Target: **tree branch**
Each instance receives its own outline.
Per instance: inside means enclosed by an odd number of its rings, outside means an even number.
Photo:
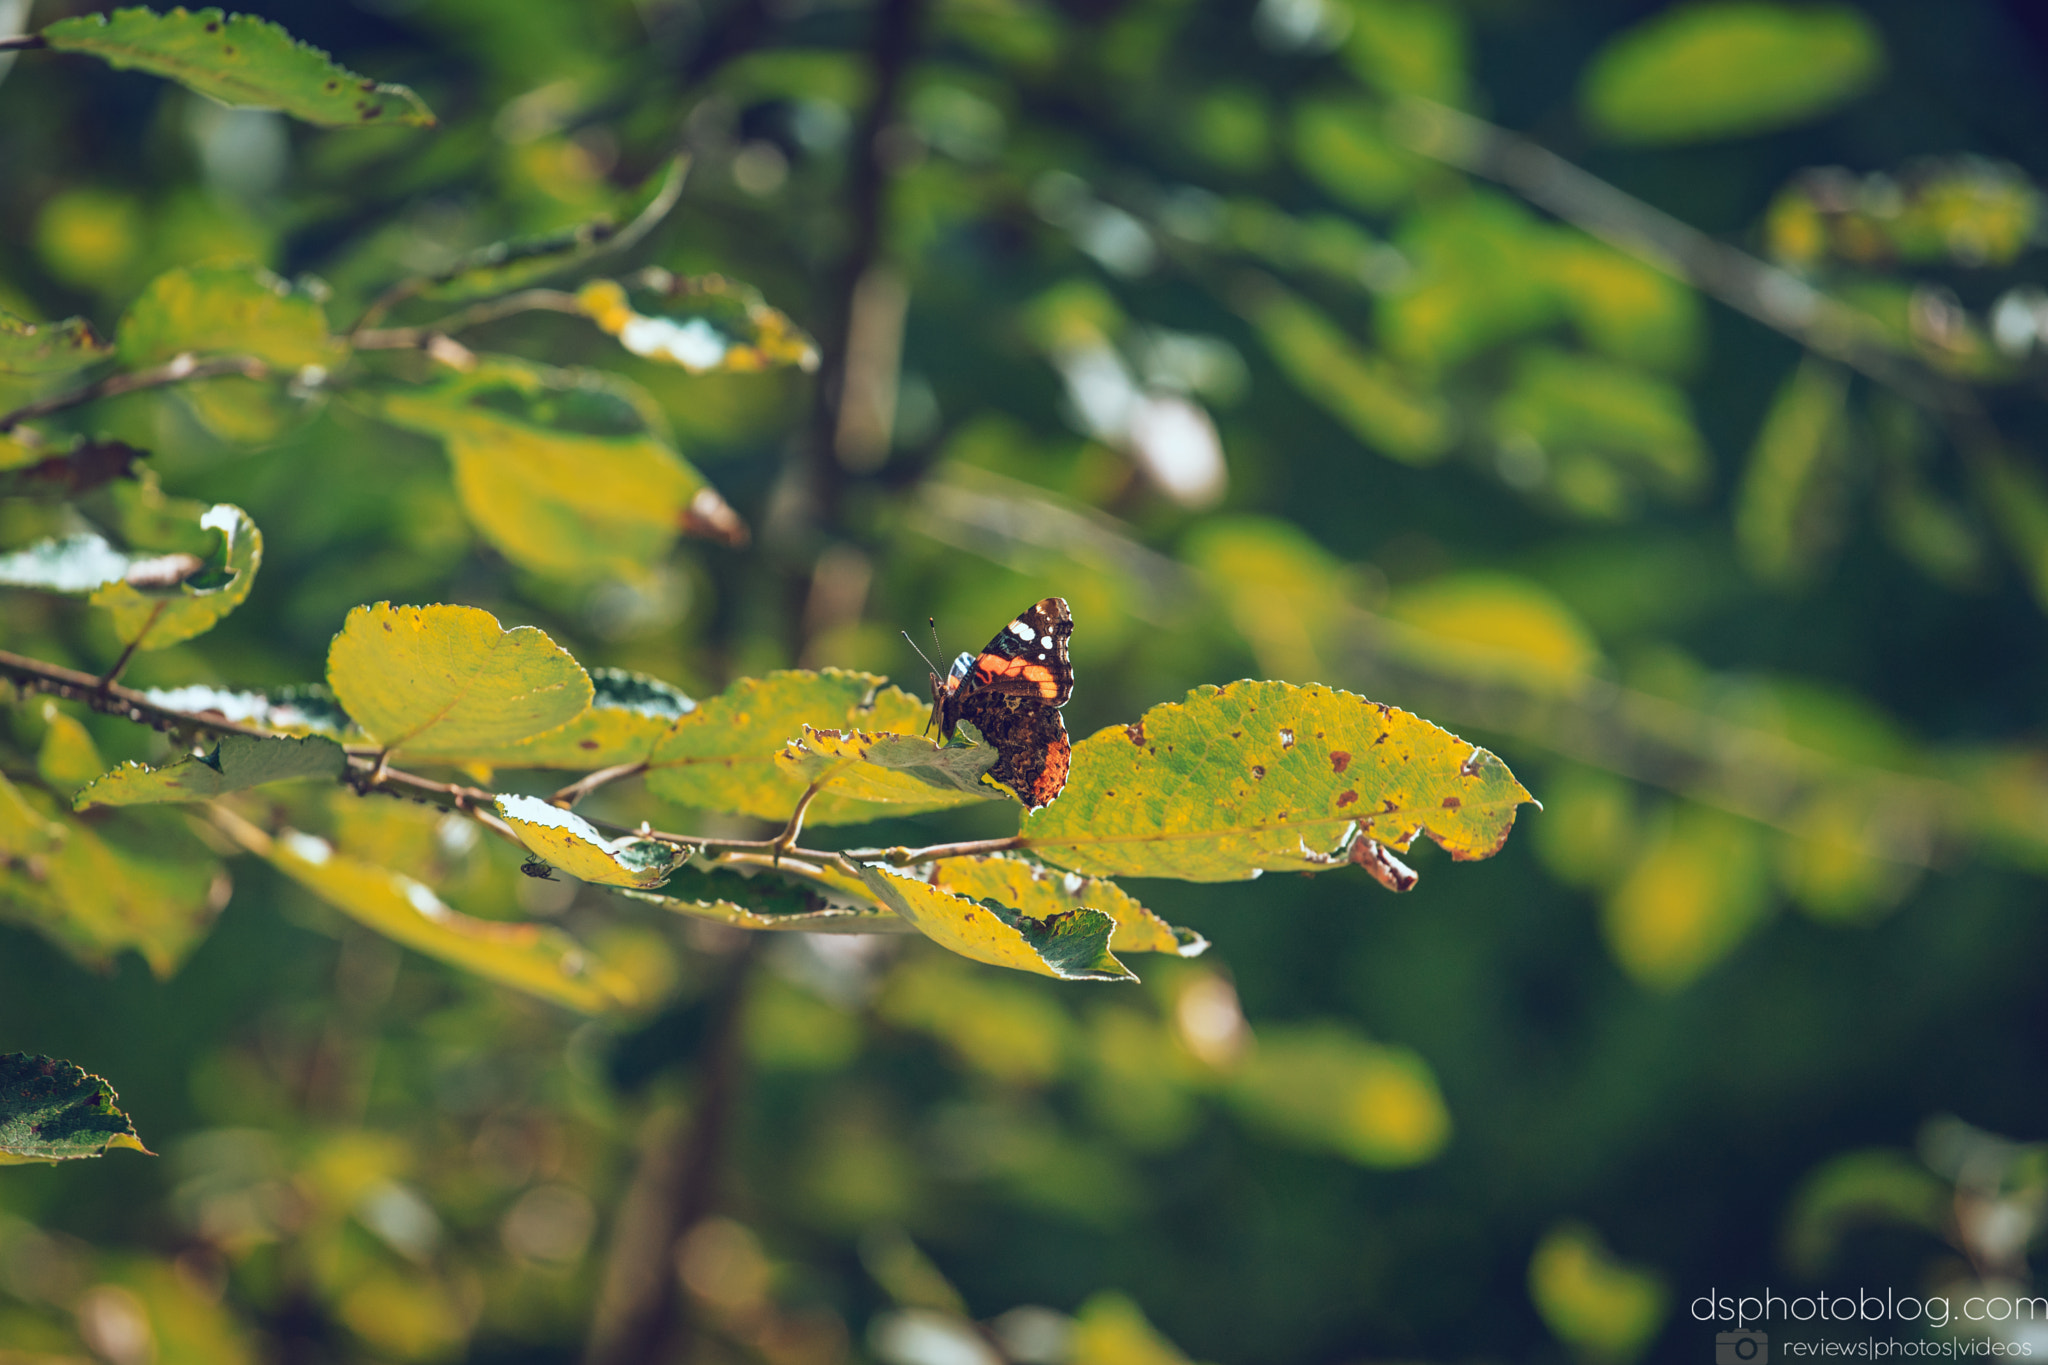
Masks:
[[[25,50],[39,49],[47,47],[47,41],[39,34],[0,38],[0,51]]]
[[[257,381],[269,377],[271,368],[261,360],[250,356],[229,356],[200,360],[187,351],[156,367],[115,374],[77,389],[32,402],[0,416],[0,434],[10,430],[21,423],[84,404],[128,393],[198,379],[234,374]]]

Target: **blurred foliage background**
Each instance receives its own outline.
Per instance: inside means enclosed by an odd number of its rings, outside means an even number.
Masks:
[[[443,270],[477,246],[634,212],[677,149],[692,157],[682,200],[631,261],[747,281],[820,341],[821,369],[696,375],[629,356],[578,319],[523,313],[465,332],[465,346],[616,371],[653,393],[682,450],[752,527],[749,543],[549,557],[478,531],[438,446],[315,393],[138,392],[64,418],[146,450],[169,493],[247,508],[266,539],[249,604],[209,635],[135,660],[134,686],[310,681],[348,607],[375,600],[468,602],[702,697],[746,673],[835,663],[920,680],[898,631],[934,617],[949,650],[971,646],[1042,594],[1072,601],[1076,736],[1240,675],[1334,683],[1410,709],[1497,751],[1545,803],[1497,859],[1456,869],[1423,853],[1419,890],[1395,899],[1360,874],[1132,889],[1217,945],[1202,959],[1144,961],[1142,987],[1074,986],[978,968],[912,939],[739,935],[517,873],[517,857],[405,803],[324,796],[300,819],[423,880],[471,915],[560,920],[633,971],[646,1006],[590,1021],[403,952],[246,859],[202,897],[218,922],[174,951],[107,957],[0,922],[0,1048],[64,1056],[112,1079],[159,1160],[127,1154],[0,1177],[0,1361],[604,1361],[634,1273],[678,1276],[672,1337],[694,1358],[784,1365],[1705,1358],[1691,1297],[1756,1287],[2022,1285],[2043,1211],[2048,832],[2042,689],[2048,574],[2042,192],[2048,24],[2025,2],[1687,5],[1548,0],[604,0],[275,2],[258,10],[357,70],[419,90],[441,126],[324,132],[70,56],[17,53],[0,86],[0,308],[32,320],[86,315],[103,335],[160,271],[230,256],[300,279],[347,326],[394,278]],[[77,784],[151,736],[32,698],[8,712],[8,776]],[[99,673],[120,650],[106,619],[56,597],[0,596],[4,648]],[[640,1226],[694,1180],[696,1220],[670,1254]],[[923,843],[974,827],[938,816],[879,827],[877,842]],[[42,534],[44,514],[1,503],[0,551]],[[82,7],[10,0],[0,16],[33,29]],[[32,380],[0,377],[0,408],[39,396]]]

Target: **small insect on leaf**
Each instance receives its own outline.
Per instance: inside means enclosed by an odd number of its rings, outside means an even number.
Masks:
[[[520,871],[525,875],[536,880],[549,881],[554,881],[553,870],[548,864],[538,859],[530,857],[520,865]]]

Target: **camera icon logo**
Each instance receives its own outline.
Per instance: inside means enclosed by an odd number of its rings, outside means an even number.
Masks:
[[[1765,1333],[1753,1330],[1738,1330],[1718,1333],[1715,1339],[1715,1365],[1768,1365],[1769,1358],[1768,1339]]]

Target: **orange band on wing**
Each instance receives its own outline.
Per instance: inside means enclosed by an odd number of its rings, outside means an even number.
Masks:
[[[999,677],[1019,677],[1036,685],[1041,696],[1049,700],[1057,697],[1059,689],[1055,674],[1046,666],[1019,658],[1013,659],[992,653],[984,653],[977,658],[975,667],[985,683]]]

